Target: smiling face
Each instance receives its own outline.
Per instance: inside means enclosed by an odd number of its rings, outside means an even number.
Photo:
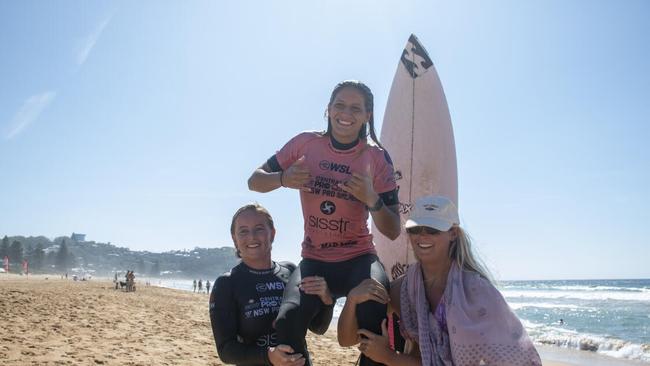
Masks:
[[[409,233],[408,236],[415,255],[418,260],[423,263],[441,265],[449,265],[451,261],[449,253],[451,242],[455,240],[457,236],[457,232],[453,228],[448,231],[438,231],[434,234],[429,233],[425,230],[417,230],[422,228],[420,227],[415,227],[406,231],[416,232],[414,233]]]
[[[250,267],[257,269],[266,269],[271,267],[271,255],[272,243],[275,235],[275,231],[269,224],[267,217],[263,214],[253,209],[247,209],[239,214],[234,221],[234,232],[232,235],[233,240],[243,262]]]
[[[332,101],[328,107],[328,114],[331,127],[332,136],[340,143],[349,143],[353,142],[358,138],[359,132],[364,125],[371,118],[371,112],[366,110],[364,95],[357,89],[353,87],[344,87],[337,92]]]

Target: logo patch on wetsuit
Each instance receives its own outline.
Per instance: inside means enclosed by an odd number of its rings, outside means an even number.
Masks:
[[[334,203],[330,201],[323,201],[320,205],[320,209],[322,213],[326,215],[330,215],[334,213],[336,211],[336,207]]]
[[[272,347],[277,345],[277,336],[276,332],[273,332],[269,334],[262,335],[257,339],[256,344],[257,346],[262,347]]]
[[[264,292],[272,290],[284,290],[284,283],[281,281],[276,281],[278,282],[258,283],[256,286],[256,290],[259,292]]]

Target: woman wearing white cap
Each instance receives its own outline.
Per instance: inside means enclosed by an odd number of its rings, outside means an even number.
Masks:
[[[448,198],[440,196],[427,196],[418,199],[409,219],[405,225],[417,262],[409,266],[406,274],[391,283],[390,295],[382,285],[375,281],[366,280],[350,292],[340,317],[338,333],[339,343],[346,346],[359,343],[359,349],[372,360],[390,365],[542,365],[539,356],[522,325],[493,284],[488,272],[472,251],[470,239],[459,225],[457,208]],[[369,299],[390,304],[393,311],[400,316],[400,330],[413,347],[403,354],[395,352],[389,347],[385,321],[382,325],[382,335],[357,328],[355,305]]]

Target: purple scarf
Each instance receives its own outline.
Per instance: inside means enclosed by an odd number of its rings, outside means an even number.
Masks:
[[[421,352],[422,364],[426,366],[470,366],[483,365],[506,366],[521,366],[526,365],[541,366],[541,361],[539,356],[517,316],[513,313],[498,290],[488,281],[475,272],[461,271],[454,261],[449,272],[442,302],[444,302],[447,330],[441,328],[430,308],[426,296],[420,263],[415,263],[409,266],[400,291],[401,314],[400,329],[407,338],[418,343]]]

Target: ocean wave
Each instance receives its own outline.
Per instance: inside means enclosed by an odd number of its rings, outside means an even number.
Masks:
[[[526,329],[531,339],[537,344],[550,345],[571,349],[594,352],[617,358],[650,362],[650,344],[640,344],[614,338],[582,333],[577,332],[569,329],[530,322],[522,319],[522,323]]]
[[[645,286],[641,287],[601,285],[565,285],[541,283],[523,283],[519,284],[507,283],[500,286],[501,290],[516,290],[527,291],[534,290],[561,291],[578,291],[597,292],[601,291],[616,292],[627,292],[646,293],[650,293],[650,287]]]
[[[578,333],[567,329],[563,329],[525,322],[525,327],[531,339],[538,344],[548,345],[571,349],[600,353],[612,357],[631,360],[650,362],[650,344],[642,344],[634,343],[614,338],[604,337],[591,334]]]
[[[581,310],[592,311],[596,311],[597,309],[593,307],[588,307],[572,304],[560,304],[540,302],[539,303],[531,302],[513,302],[509,301],[508,303],[510,307],[514,310],[518,310],[524,308],[528,308],[533,307],[533,308],[556,309]]]
[[[627,301],[650,302],[650,292],[620,292],[606,291],[590,292],[568,291],[554,291],[526,290],[503,290],[502,293],[505,298],[509,300],[520,298],[566,299],[595,300],[618,300]]]
[[[569,286],[553,286],[549,289],[555,289],[563,291],[609,291],[632,292],[650,292],[650,289],[645,288],[631,287],[604,286],[583,286],[585,285],[577,286],[573,286],[567,285]]]

